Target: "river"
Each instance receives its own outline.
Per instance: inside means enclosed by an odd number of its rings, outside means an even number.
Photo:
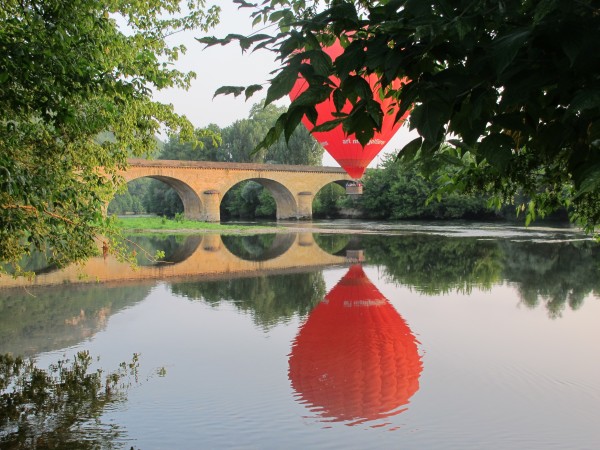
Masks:
[[[575,229],[544,227],[521,228],[495,224],[375,223],[337,221],[308,224],[302,233],[247,235],[148,235],[131,237],[146,250],[164,249],[167,262],[155,263],[141,259],[137,271],[109,258],[99,258],[85,267],[65,271],[41,270],[32,286],[8,287],[14,280],[0,279],[0,352],[34,357],[41,368],[83,349],[100,358],[97,365],[110,369],[137,353],[140,357],[139,379],[129,388],[125,399],[110,406],[83,427],[92,434],[95,426],[119,430],[102,448],[169,449],[369,449],[596,449],[600,444],[600,275],[600,245]]]

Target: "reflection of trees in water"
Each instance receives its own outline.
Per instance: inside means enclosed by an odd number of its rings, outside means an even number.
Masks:
[[[137,354],[130,363],[124,362],[115,370],[106,373],[90,370],[93,359],[87,352],[79,352],[73,360],[62,359],[46,370],[36,367],[32,361],[27,361],[7,355],[0,355],[0,393],[0,447],[4,449],[108,449],[125,447],[126,431],[115,423],[104,423],[101,418],[104,412],[125,401],[128,388],[137,381],[138,373]]]
[[[19,262],[19,267],[25,272],[32,272],[38,274],[51,272],[58,269],[57,265],[51,262],[51,254],[42,252],[32,247],[30,253],[27,257],[23,257]],[[2,265],[2,268],[9,274],[14,274],[14,267],[7,265]]]
[[[171,235],[136,235],[128,235],[125,244],[130,252],[135,250],[137,265],[144,266],[155,265],[156,263],[152,258],[158,250],[164,252],[164,256],[160,260],[173,263],[182,261],[189,257],[197,247],[201,240],[201,236]]]
[[[551,242],[542,243],[529,241],[485,240],[426,235],[408,235],[404,236],[363,236],[362,240],[369,262],[385,267],[386,275],[394,282],[408,286],[427,294],[447,293],[453,291],[470,292],[473,287],[488,289],[494,284],[503,280],[515,284],[525,305],[533,308],[543,303],[552,317],[558,317],[567,304],[573,309],[580,307],[585,297],[591,294],[600,295],[600,245],[591,241]]]
[[[567,304],[574,310],[578,309],[582,304],[585,297],[592,293],[597,296],[600,294],[600,245],[589,241],[536,243],[527,241],[502,241],[501,246],[504,256],[504,276],[508,281],[516,283],[523,305],[533,308],[544,302],[550,317],[559,317]]]
[[[197,235],[188,236],[184,235],[134,234],[126,236],[124,243],[129,252],[134,252],[138,266],[149,266],[158,264],[154,259],[157,251],[163,251],[165,256],[160,260],[169,263],[180,262],[188,258],[196,248],[201,240],[201,236]],[[60,269],[57,265],[53,263],[50,256],[36,250],[33,250],[30,255],[20,261],[19,265],[24,271],[39,274],[49,273]],[[8,273],[12,273],[10,267],[5,267]]]
[[[452,238],[430,235],[408,235],[404,236],[363,236],[364,247],[369,262],[385,266],[387,274],[392,281],[406,285],[426,294],[439,294],[453,291],[470,292],[473,287],[489,288],[501,279],[501,253],[496,242],[461,238]]]
[[[93,335],[104,328],[109,317],[124,308],[143,300],[148,294],[151,287],[147,285],[130,285],[114,287],[108,287],[104,285],[64,286],[53,287],[3,290],[0,296],[0,354],[8,352],[18,355],[33,355],[38,353],[72,346]]]
[[[315,241],[321,249],[331,254],[336,255],[345,250],[347,246],[350,241],[351,237],[350,235],[342,234],[326,234],[315,233],[313,236]]]
[[[242,236],[230,235],[225,235],[221,236],[222,242],[229,251],[240,259],[252,261],[260,261],[269,259],[270,250],[273,246],[277,237],[281,237],[279,235],[268,233],[270,234],[246,235]],[[285,247],[283,254],[287,249]]]
[[[295,315],[304,316],[325,296],[325,283],[321,272],[264,276],[204,282],[174,283],[171,287],[172,293],[193,300],[202,300],[215,306],[223,302],[231,302],[242,311],[251,313],[256,324],[262,327],[267,328],[288,320]]]

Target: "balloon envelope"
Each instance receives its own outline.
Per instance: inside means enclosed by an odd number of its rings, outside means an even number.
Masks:
[[[289,378],[299,400],[319,416],[330,421],[349,421],[351,425],[392,416],[403,411],[410,398],[419,388],[419,378],[422,368],[415,338],[408,326],[395,309],[368,279],[360,265],[355,265],[315,308],[301,328],[294,342],[289,359]]]
[[[407,116],[408,112],[396,123],[395,119],[396,113],[389,114],[387,113],[396,101],[390,98],[380,99],[376,94],[375,98],[381,105],[384,116],[380,133],[376,131],[368,144],[363,148],[354,134],[345,135],[341,124],[329,131],[317,132],[310,132],[315,138],[352,178],[360,179],[369,164],[384,147],[398,130]],[[336,111],[332,96],[316,106],[318,116],[316,125],[335,119],[333,115]],[[307,89],[308,85],[304,78],[299,77],[290,93],[290,98],[294,100]],[[343,48],[337,40],[334,45],[322,49],[334,60],[343,53]],[[376,75],[372,74],[367,79],[374,93],[378,88]],[[310,130],[315,126],[304,116],[302,120],[303,124]],[[393,89],[399,89],[401,85],[401,80],[395,80],[392,84]],[[348,101],[342,111],[351,112],[351,105]],[[339,85],[339,79],[335,77],[330,78],[337,85]]]

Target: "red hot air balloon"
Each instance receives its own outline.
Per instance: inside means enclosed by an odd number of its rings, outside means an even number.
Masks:
[[[398,130],[408,115],[408,111],[399,121],[395,122],[395,114],[386,114],[396,101],[390,98],[381,99],[375,96],[381,105],[384,116],[380,133],[376,132],[368,144],[363,148],[356,138],[354,134],[346,135],[343,130],[341,124],[329,131],[317,132],[311,132],[315,138],[352,178],[357,179],[361,178],[368,165],[383,148]],[[318,116],[316,126],[336,118],[332,115],[336,111],[332,97],[316,106]],[[306,80],[300,77],[290,92],[290,98],[294,100],[309,87]],[[333,60],[343,53],[343,48],[337,40],[332,46],[322,48]],[[378,88],[377,75],[373,74],[366,78],[374,93]],[[313,128],[313,124],[304,116],[302,121],[309,130]],[[395,80],[392,84],[393,89],[399,89],[402,84],[402,80]],[[349,101],[341,111],[345,112],[351,112],[351,105]],[[339,79],[335,77],[330,78],[335,84],[339,86]]]
[[[314,309],[300,330],[293,344],[289,359],[289,377],[298,400],[324,420],[355,425],[392,416],[404,411],[409,400],[418,389],[422,365],[414,335],[396,310],[368,279],[360,265],[354,265],[340,281]]]

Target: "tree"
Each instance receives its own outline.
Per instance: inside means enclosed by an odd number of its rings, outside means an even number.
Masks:
[[[597,1],[537,0],[476,1],[420,0],[274,0],[257,4],[233,0],[241,6],[253,8],[253,21],[278,24],[278,32],[273,36],[259,32],[249,37],[230,35],[222,39],[207,37],[198,40],[210,46],[238,40],[243,48],[266,48],[275,51],[283,66],[270,82],[266,97],[266,105],[288,94],[300,74],[310,85],[279,118],[260,146],[268,146],[283,134],[287,139],[305,114],[315,124],[315,105],[332,96],[338,111],[349,101],[353,109],[317,129],[342,126],[347,133],[355,133],[358,140],[365,144],[379,128],[384,114],[373,96],[382,94],[398,100],[397,118],[410,108],[410,127],[421,134],[398,153],[403,162],[414,161],[426,175],[443,166],[455,166],[455,174],[446,187],[466,191],[476,189],[488,191],[501,202],[510,202],[519,189],[532,200],[525,208],[530,220],[564,205],[570,208],[571,218],[591,231],[600,221],[600,52],[600,9]],[[321,49],[338,38],[345,52],[333,62]],[[254,85],[246,87],[224,86],[216,92],[251,95],[262,87]],[[367,88],[364,75],[377,74],[381,88],[376,94]],[[407,82],[398,90],[391,88],[392,81],[407,78]],[[331,75],[338,77],[339,83],[331,82]]]
[[[321,189],[317,194],[313,202],[313,217],[334,217],[338,215],[340,207],[340,204],[347,196],[345,189],[341,186],[335,183],[330,183]]]
[[[150,179],[148,183],[144,186],[146,187],[142,201],[144,208],[148,213],[152,213],[163,216],[171,217],[175,217],[176,214],[184,212],[184,207],[180,196],[175,190],[162,181],[154,179]]]
[[[260,151],[255,151],[257,146],[271,127],[275,124],[279,116],[285,112],[285,107],[278,107],[272,104],[266,106],[262,103],[253,104],[248,118],[236,121],[231,125],[222,130],[223,145],[221,150],[227,155],[224,160],[238,162],[273,163],[278,164],[313,165],[321,164],[323,149],[312,137],[303,126],[293,132],[287,142],[281,137]]]
[[[483,195],[465,195],[454,192],[442,194],[437,198],[432,198],[434,192],[439,191],[439,186],[419,175],[413,165],[405,164],[390,156],[384,159],[382,163],[382,170],[369,170],[366,174],[364,182],[363,194],[360,198],[360,207],[366,217],[397,220],[403,219],[488,219],[496,217],[494,210],[487,205],[487,201]]]
[[[174,113],[172,107],[152,100],[152,91],[174,86],[186,88],[195,74],[179,72],[171,65],[185,49],[183,45],[169,46],[165,38],[181,30],[208,28],[217,23],[219,7],[204,9],[204,0],[187,0],[184,14],[178,0],[147,0],[143,2],[124,0],[4,0],[0,12],[0,261],[17,266],[20,258],[34,249],[48,251],[51,262],[61,265],[88,257],[96,252],[94,237],[110,232],[110,221],[103,216],[104,207],[121,181],[117,171],[125,168],[127,156],[149,154],[156,146],[155,135],[163,126],[190,138],[193,130],[188,120]]]
[[[159,155],[157,159],[170,160],[185,160],[208,161],[224,161],[224,153],[220,150],[221,140],[220,134],[222,130],[215,124],[210,124],[205,129],[195,129],[196,139],[189,141],[184,141],[177,135],[171,135]]]

